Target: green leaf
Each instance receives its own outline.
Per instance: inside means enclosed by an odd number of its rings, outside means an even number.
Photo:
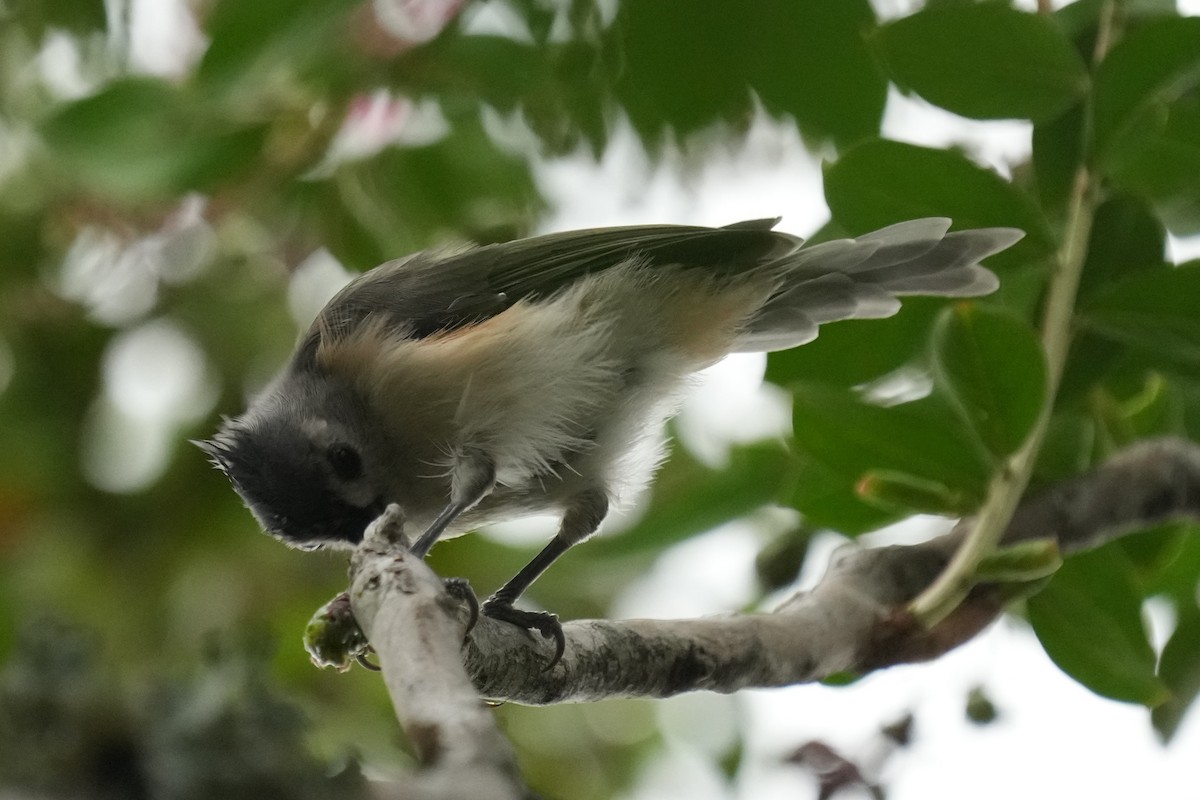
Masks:
[[[904,473],[887,470],[868,470],[855,486],[856,493],[865,500],[885,510],[907,514],[920,513],[959,516],[969,512],[971,508],[970,498],[950,490],[942,484]]]
[[[1139,577],[1147,595],[1163,595],[1179,603],[1194,600],[1200,568],[1200,522],[1181,520],[1153,525],[1121,539],[1122,548],[1140,570]]]
[[[1119,186],[1152,197],[1167,224],[1178,233],[1200,232],[1200,186],[1195,179],[1200,167],[1200,18],[1166,18],[1134,31],[1114,47],[1097,72],[1094,120],[1098,161],[1104,172]]]
[[[989,474],[989,467],[968,431],[959,424],[955,414],[946,404],[933,396],[887,408],[871,404],[854,392],[816,384],[792,385],[794,438],[798,448],[840,474],[856,480],[869,471],[883,469],[915,476],[964,493],[977,502]]]
[[[1159,595],[1177,598],[1191,596],[1195,587],[1195,581],[1181,593],[1171,583],[1171,576],[1177,562],[1183,561],[1186,567],[1195,568],[1195,563],[1187,563],[1195,551],[1192,539],[1197,532],[1196,524],[1184,521],[1170,520],[1156,523],[1143,523],[1142,527],[1119,538],[1116,545],[1124,554],[1135,571],[1136,578],[1144,596]]]
[[[1195,376],[1196,380],[1178,380],[1175,384],[1181,388],[1185,433],[1192,441],[1200,441],[1200,376]]]
[[[103,0],[13,0],[5,4],[5,22],[14,21],[39,42],[48,31],[67,31],[80,34],[106,29],[107,17]]]
[[[929,329],[937,313],[946,304],[944,299],[912,297],[904,299],[901,310],[891,317],[883,319],[850,320],[822,325],[817,339],[802,346],[769,354],[766,379],[782,386],[794,381],[818,380],[822,383],[850,387],[866,383],[893,371],[923,355]]]
[[[696,0],[686,3],[633,2],[621,4],[613,28],[618,32],[623,66],[615,91],[634,126],[651,147],[666,130],[684,136],[722,120],[743,129],[753,112],[752,97],[757,96],[769,111],[792,115],[805,133],[846,143],[877,132],[886,96],[886,82],[876,69],[862,34],[874,25],[874,15],[867,0],[843,0],[834,4],[820,0],[758,0],[734,8],[719,0]]]
[[[154,198],[209,187],[247,167],[260,153],[264,132],[258,127],[241,128],[207,117],[205,109],[180,90],[159,80],[131,78],[112,83],[99,93],[63,107],[42,126],[42,136],[69,178],[128,200]]]
[[[1040,593],[1029,599],[1027,608],[1030,623],[1050,658],[1065,672],[1096,693],[1113,699],[1153,706],[1167,699],[1167,689],[1155,674],[1156,658],[1147,638],[1141,615],[1142,598],[1137,585],[1132,565],[1118,548],[1106,547],[1070,558]]]
[[[1058,115],[1035,124],[1032,136],[1032,158],[1037,194],[1043,206],[1054,213],[1065,216],[1066,208],[1075,181],[1078,168],[1084,158],[1084,127],[1086,118],[1082,103],[1077,103]]]
[[[996,721],[1000,714],[995,704],[981,685],[972,687],[968,694],[964,711],[967,719],[972,723],[979,726],[988,725]]]
[[[1171,17],[1156,21],[1130,33],[1113,47],[1096,71],[1094,95],[1094,131],[1097,149],[1102,158],[1118,157],[1122,149],[1134,147],[1147,136],[1147,128],[1156,129],[1160,126],[1164,110],[1200,82],[1200,18]]]
[[[24,210],[7,209],[0,202],[0,241],[5,243],[0,249],[0,292],[8,293],[13,285],[35,279],[48,244],[43,237],[47,215],[45,206]]]
[[[1092,392],[1120,368],[1122,359],[1128,356],[1130,348],[1112,339],[1095,333],[1082,326],[1071,342],[1067,362],[1054,400],[1058,408],[1070,408],[1087,402]]]
[[[1139,439],[1165,435],[1184,435],[1182,419],[1183,415],[1183,401],[1178,388],[1161,373],[1148,373],[1144,390],[1123,402],[1121,408],[1125,425]]]
[[[1180,723],[1200,692],[1200,610],[1192,598],[1180,602],[1175,630],[1165,645],[1159,662],[1158,673],[1160,678],[1170,692],[1168,699],[1153,709],[1151,716],[1154,727],[1165,742],[1169,742],[1177,731]]]
[[[866,502],[856,490],[857,476],[840,473],[809,456],[802,453],[798,455],[795,488],[789,503],[802,514],[806,523],[813,527],[831,529],[848,536],[853,536],[878,529],[905,516],[907,512],[902,512],[895,508],[884,508],[877,504]]]
[[[1075,411],[1056,411],[1051,419],[1034,467],[1032,486],[1036,486],[1068,479],[1081,473],[1093,465],[1096,434],[1094,421],[1085,415]]]
[[[666,129],[684,136],[720,120],[744,114],[749,110],[748,77],[736,47],[736,37],[732,48],[726,34],[736,28],[736,16],[710,2],[684,3],[622,3],[614,25],[619,34],[625,68],[616,88],[620,102],[644,140],[657,140]],[[699,52],[710,55],[711,59],[697,59]],[[664,38],[663,31],[671,31],[673,35]]]
[[[1032,199],[991,171],[977,165],[959,153],[886,140],[871,140],[851,148],[836,162],[825,167],[826,198],[835,217],[849,230],[862,233],[904,220],[932,216],[949,216],[958,228],[1009,226],[1023,229],[1027,235],[1010,250],[993,258],[1018,262],[1034,253],[1045,254],[1054,248],[1054,238],[1043,215]]]
[[[761,548],[755,559],[755,572],[759,582],[765,592],[772,592],[784,588],[796,580],[806,560],[810,544],[817,530],[805,525],[797,525],[774,537]]]
[[[1078,51],[1086,57],[1095,51],[1095,39],[1104,16],[1109,13],[1110,0],[1076,0],[1057,9],[1054,14],[1057,23],[1067,36],[1075,42]],[[1179,15],[1176,0],[1122,0],[1119,9],[1119,17],[1123,30],[1133,30],[1147,20],[1158,17]]]
[[[994,455],[1002,457],[1015,451],[1028,436],[1046,399],[1047,376],[1044,352],[1037,336],[1025,321],[1005,311],[968,302],[961,302],[941,313],[932,335],[934,375],[966,422]]]
[[[1117,341],[1137,345],[1147,350],[1156,360],[1168,365],[1174,360],[1194,368],[1200,364],[1200,260],[1174,268],[1158,270],[1129,278],[1114,285],[1085,306],[1081,319],[1090,330]]]
[[[1200,233],[1200,184],[1193,178],[1200,170],[1200,92],[1181,99],[1163,112],[1157,128],[1147,127],[1141,131],[1145,136],[1138,146],[1122,151],[1110,165],[1109,172],[1115,184],[1151,198],[1164,222],[1177,234],[1184,235]]]
[[[1165,261],[1166,231],[1162,223],[1143,199],[1129,194],[1116,194],[1105,201],[1096,210],[1078,295],[1083,300],[1134,273],[1162,267]]]
[[[832,3],[825,0],[758,0],[738,5],[738,13],[729,16],[727,3],[719,3],[727,18],[737,18],[749,60],[752,87],[769,112],[792,115],[804,133],[846,145],[879,131],[887,95],[887,82],[876,63],[864,34],[876,24],[870,4],[861,0],[842,0]]]
[[[979,119],[1027,118],[1037,121],[1053,117],[1084,94],[1089,83],[1085,66],[1073,46],[1049,16],[1021,12],[999,3],[932,6],[886,26],[876,38],[899,86],[913,89],[930,102],[967,117]]]
[[[546,54],[547,50],[504,36],[478,35],[474,36],[448,36],[396,63],[397,79],[407,82],[416,81],[422,88],[444,94],[463,93],[505,112],[529,102],[540,84],[547,82],[546,66],[539,57]],[[430,64],[437,64],[437,69],[431,69]]]
[[[206,18],[206,32],[211,39],[195,75],[200,84],[227,93],[236,86],[256,93],[285,88],[282,79],[300,72],[316,73],[326,79],[345,63],[344,50],[349,38],[344,29],[347,16],[356,3],[352,0],[255,0],[249,3],[238,0],[219,0]]]

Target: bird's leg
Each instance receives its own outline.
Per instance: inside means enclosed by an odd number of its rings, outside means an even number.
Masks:
[[[513,604],[543,572],[572,546],[593,534],[607,513],[608,503],[606,494],[600,490],[589,490],[575,496],[565,510],[558,533],[528,564],[482,605],[482,613],[492,618],[512,623],[529,630],[536,630],[546,637],[554,640],[556,647],[554,656],[544,669],[549,669],[561,659],[565,649],[565,638],[556,615],[546,612],[535,612],[516,609]]]
[[[491,492],[495,484],[495,466],[487,455],[477,449],[467,448],[459,455],[451,471],[451,496],[449,502],[411,548],[411,552],[417,556],[423,558],[449,526],[457,517],[480,501]]]

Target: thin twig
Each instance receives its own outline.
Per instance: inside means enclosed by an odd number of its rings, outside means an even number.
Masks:
[[[1098,186],[1085,165],[1080,163],[1075,175],[1063,243],[1048,288],[1041,329],[1047,372],[1046,394],[1038,418],[1023,445],[998,466],[989,484],[986,499],[977,516],[975,527],[939,578],[911,604],[910,610],[924,626],[929,627],[946,617],[967,594],[975,580],[975,572],[981,561],[994,550],[1028,483],[1051,420],[1056,394],[1064,371],[1071,342],[1076,298],[1099,194]],[[1110,0],[1101,13],[1094,62],[1100,61],[1112,36],[1113,4]]]

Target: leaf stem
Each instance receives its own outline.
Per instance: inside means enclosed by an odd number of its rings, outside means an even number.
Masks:
[[[980,562],[995,550],[1027,485],[1050,423],[1055,396],[1064,371],[1070,346],[1075,302],[1099,194],[1098,183],[1082,163],[1076,171],[1063,240],[1048,288],[1041,328],[1048,374],[1046,396],[1038,417],[1026,441],[997,467],[988,486],[987,497],[976,518],[974,527],[938,578],[911,603],[909,610],[924,626],[931,627],[949,615],[959,604],[976,581],[975,575]],[[1101,61],[1111,39],[1115,4],[1110,1],[1101,10],[1094,62]]]

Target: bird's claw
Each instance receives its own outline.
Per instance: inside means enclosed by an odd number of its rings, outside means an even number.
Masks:
[[[357,663],[362,667],[368,670],[376,672],[382,671],[381,667],[369,660],[369,655],[368,651],[373,652],[373,648],[368,647],[366,650],[356,653],[354,657]]]
[[[555,647],[554,655],[542,670],[549,671],[560,661],[564,654],[566,643],[562,626],[556,615],[546,612],[529,611],[517,609],[509,602],[492,597],[484,603],[481,610],[483,614],[497,620],[508,622],[529,631],[537,630],[545,638],[553,640]]]
[[[443,585],[447,593],[467,606],[469,611],[469,618],[464,634],[464,642],[478,622],[480,611],[480,604],[468,581],[463,578],[453,577],[443,579]]]

